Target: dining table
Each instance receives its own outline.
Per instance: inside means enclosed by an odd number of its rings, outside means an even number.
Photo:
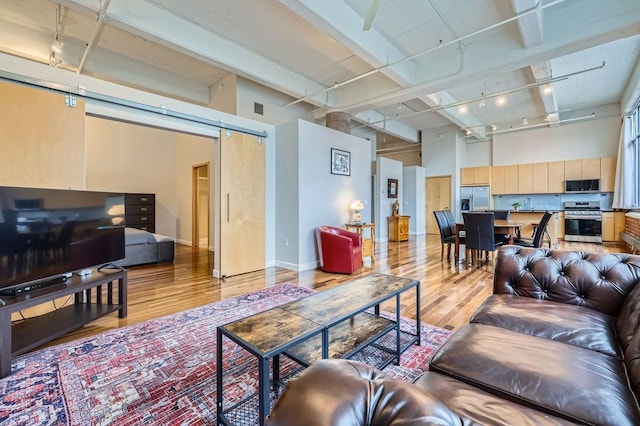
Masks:
[[[509,239],[509,244],[513,244],[516,239],[519,238],[521,228],[526,225],[521,222],[510,220],[500,220],[496,219],[494,222],[494,233],[508,235]],[[460,243],[459,236],[461,231],[465,231],[464,222],[456,222],[455,227],[456,232],[455,232],[454,255],[455,261],[459,261],[459,249]]]

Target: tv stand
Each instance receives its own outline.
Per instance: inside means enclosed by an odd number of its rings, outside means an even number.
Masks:
[[[0,304],[0,378],[8,376],[11,372],[11,361],[12,357],[29,351],[76,329],[98,318],[118,310],[118,318],[127,317],[127,270],[121,270],[94,270],[91,275],[70,277],[62,284],[35,290],[13,297],[3,297],[5,304]],[[45,314],[12,324],[11,313],[69,295],[74,295],[74,303]],[[113,290],[117,281],[117,293]],[[102,290],[106,283],[106,290]]]

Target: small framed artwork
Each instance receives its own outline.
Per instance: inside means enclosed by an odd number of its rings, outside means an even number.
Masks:
[[[387,191],[388,198],[398,198],[398,180],[396,179],[388,179],[388,193]]]
[[[331,148],[331,173],[333,174],[350,176],[350,152],[333,148]]]

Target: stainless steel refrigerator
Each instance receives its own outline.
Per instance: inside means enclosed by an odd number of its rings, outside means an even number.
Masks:
[[[489,186],[469,186],[460,188],[460,200],[461,206],[460,211],[477,211],[490,209],[490,195]]]

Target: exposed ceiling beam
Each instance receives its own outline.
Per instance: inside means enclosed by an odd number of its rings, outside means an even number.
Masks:
[[[548,122],[551,127],[554,127],[558,125],[559,115],[557,99],[553,90],[553,83],[549,83],[544,85],[538,86],[537,90],[544,106]],[[532,65],[530,68],[531,73],[535,82],[539,82],[553,78],[550,63],[544,63],[542,64]]]
[[[361,23],[363,18],[343,1],[286,0],[278,0],[284,5],[314,26],[325,32],[369,64],[375,69],[403,60],[407,56],[385,37],[374,29],[364,32]],[[385,68],[382,73],[401,86],[405,86],[414,84],[415,65],[410,60],[391,67]]]
[[[636,0],[619,0],[620,9],[614,10],[607,6],[605,2],[568,2],[559,7],[550,7],[545,10],[545,40],[543,44],[526,49],[509,38],[486,37],[476,40],[465,47],[464,68],[458,71],[459,63],[457,50],[448,52],[448,58],[444,52],[439,51],[424,58],[417,69],[416,78],[417,84],[410,88],[402,88],[392,93],[386,88],[370,87],[368,99],[361,99],[341,106],[346,109],[366,109],[389,100],[396,103],[414,99],[416,90],[422,90],[426,93],[433,93],[478,81],[493,75],[499,76],[505,73],[526,67],[533,63],[539,63],[577,51],[619,39],[621,34],[633,35],[640,32],[640,11],[637,7]],[[356,99],[356,94],[343,93],[342,99]],[[346,91],[358,89],[345,86],[340,89]],[[451,64],[448,69],[442,64]]]
[[[107,15],[109,24],[150,39],[158,43],[258,82],[295,97],[303,95],[309,91],[318,91],[324,87],[264,57],[246,49],[208,30],[148,2],[134,2],[122,0],[112,0]],[[98,2],[90,0],[63,0],[65,5],[83,13],[90,11],[97,13],[100,6]],[[323,105],[318,101],[316,105]]]
[[[522,41],[525,48],[528,48],[542,44],[544,40],[542,17],[541,11],[537,11],[537,12],[525,15],[517,21]],[[512,0],[513,7],[517,15],[538,5],[538,0]]]

